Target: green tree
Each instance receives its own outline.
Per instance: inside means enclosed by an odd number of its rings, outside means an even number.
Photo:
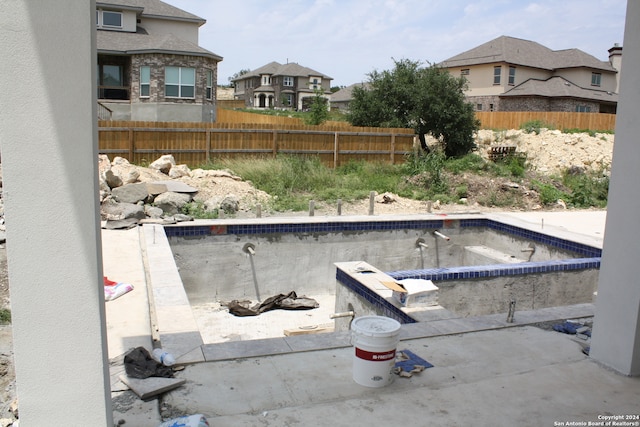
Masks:
[[[235,87],[235,82],[233,82],[233,80],[238,78],[245,74],[249,73],[252,70],[246,69],[241,69],[241,70],[233,74],[232,76],[228,77],[228,81],[230,82],[230,86],[233,87]]]
[[[467,83],[464,77],[455,77],[445,70],[434,65],[423,67],[420,62],[405,59],[394,62],[394,69],[380,72],[376,71],[369,73],[369,87],[354,87],[347,120],[353,125],[358,126],[389,127],[400,127],[413,128],[420,139],[421,146],[425,151],[429,151],[424,134],[429,134],[441,141],[445,155],[449,157],[457,157],[467,154],[475,148],[474,133],[479,127],[479,122],[475,117],[473,106],[465,101],[464,92]]]
[[[326,98],[322,96],[323,92],[319,90],[316,90],[313,98],[309,108],[309,114],[305,118],[305,123],[312,125],[319,125],[323,123],[328,120],[329,116],[329,112]]]

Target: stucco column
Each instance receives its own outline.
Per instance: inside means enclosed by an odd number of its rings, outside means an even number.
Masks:
[[[640,148],[638,141],[640,126],[637,116],[640,105],[640,73],[635,72],[640,66],[640,28],[636,25],[640,20],[640,1],[628,1],[623,49],[624,60],[621,78],[612,167],[603,254],[600,272],[591,350],[590,354],[593,359],[626,375],[640,375],[640,283],[638,279],[640,231],[638,224],[640,208],[640,175],[638,167],[640,163]]]
[[[7,251],[14,339],[14,353],[21,426],[65,425],[113,426],[109,385],[97,187],[97,131],[96,94],[95,1],[82,0],[33,1],[26,0],[3,0],[0,4],[0,130],[7,237]]]

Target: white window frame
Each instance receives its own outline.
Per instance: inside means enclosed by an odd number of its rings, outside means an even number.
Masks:
[[[516,67],[514,66],[509,66],[509,70],[508,83],[510,85],[515,85],[516,71]]]
[[[205,96],[207,100],[211,100],[212,99],[213,87],[213,71],[211,70],[206,70],[207,79],[206,84],[205,92]]]
[[[600,87],[601,85],[602,74],[600,73],[592,72],[591,85],[591,86],[595,86]]]
[[[169,66],[165,66],[165,97],[168,98],[195,99],[195,91],[196,69],[192,67]],[[171,68],[178,69],[178,81],[176,84],[175,82],[167,83],[167,70]],[[189,84],[183,83],[183,73],[188,70],[193,70],[193,84]],[[167,90],[168,86],[178,86],[178,95],[168,95]],[[183,89],[188,87],[193,89],[193,96],[183,96]]]
[[[141,66],[140,69],[140,92],[139,97],[142,98],[149,98],[150,96],[150,66]],[[143,70],[147,70],[148,78],[148,80],[145,79],[143,75]],[[143,88],[146,87],[147,91],[146,95],[143,94]]]
[[[500,66],[494,66],[493,80],[493,84],[496,85],[500,85],[501,83],[501,73],[502,67]]]
[[[294,77],[292,76],[284,76],[283,79],[283,86],[293,87],[294,85]]]
[[[96,24],[98,28],[108,28],[123,29],[123,14],[122,12],[107,10],[98,9],[96,12]],[[112,25],[104,24],[104,14],[112,14],[120,16],[120,25]]]
[[[468,69],[461,69],[461,73],[460,71],[461,76],[468,76],[470,73],[470,69],[466,68]]]

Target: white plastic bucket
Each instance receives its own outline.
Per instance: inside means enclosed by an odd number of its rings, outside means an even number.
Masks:
[[[394,367],[396,350],[399,339],[400,323],[393,319],[381,316],[363,316],[353,320],[351,325],[352,335],[352,344],[354,345],[353,378],[356,383],[369,387],[384,387],[393,381],[392,371]]]

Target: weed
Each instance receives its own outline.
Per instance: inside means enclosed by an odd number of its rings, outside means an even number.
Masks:
[[[554,186],[550,184],[534,180],[533,185],[534,189],[538,192],[540,198],[540,202],[544,205],[548,205],[556,203],[558,199],[567,199],[567,194],[563,192]]]
[[[11,322],[11,312],[9,309],[5,308],[1,308],[0,311],[0,324],[10,324]]]
[[[204,203],[200,201],[195,201],[186,204],[181,208],[182,213],[190,216],[197,219],[214,219],[218,218],[219,214],[217,210],[210,211],[205,209]]]
[[[537,135],[540,134],[541,128],[553,129],[553,125],[545,124],[542,120],[537,119],[531,120],[523,123],[520,127],[524,132],[529,134],[533,133]]]

